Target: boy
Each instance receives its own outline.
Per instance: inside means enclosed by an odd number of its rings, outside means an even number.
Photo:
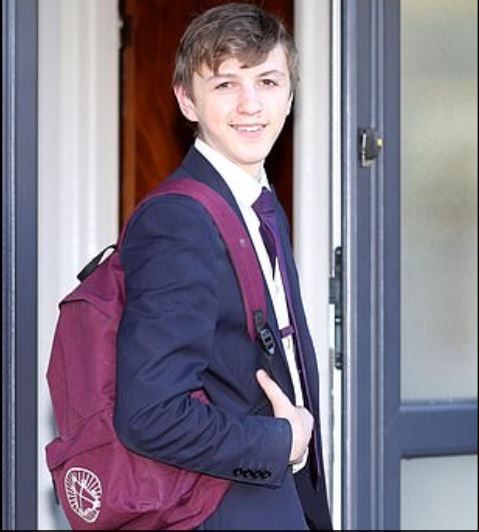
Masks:
[[[300,530],[331,529],[321,452],[316,358],[305,319],[289,238],[286,218],[270,188],[263,165],[289,114],[297,79],[297,53],[291,38],[279,20],[254,5],[231,3],[212,8],[192,21],[178,47],[173,86],[182,114],[198,128],[196,140],[179,169],[168,178],[191,177],[218,191],[242,218],[252,240],[264,276],[268,301],[268,324],[276,343],[273,361],[268,361],[259,343],[253,344],[247,335],[241,294],[226,249],[209,215],[195,200],[174,195],[151,200],[130,222],[121,255],[125,273],[127,301],[118,337],[118,367],[115,427],[125,445],[142,455],[186,469],[230,480],[232,484],[216,509],[200,526],[201,530],[260,529]],[[207,405],[190,397],[192,391],[202,388],[212,402]],[[268,226],[265,203],[270,202],[268,214],[276,227]]]

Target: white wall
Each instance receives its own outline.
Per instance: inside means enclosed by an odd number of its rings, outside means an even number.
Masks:
[[[50,475],[45,463],[44,447],[55,435],[49,394],[45,377],[53,332],[57,317],[57,304],[76,284],[76,274],[87,261],[106,245],[116,240],[118,223],[119,155],[118,145],[119,117],[118,14],[116,0],[40,0],[39,5],[39,121],[38,125],[39,181],[39,223],[38,236],[39,258],[38,281],[39,291],[38,356],[38,527],[41,531],[69,528],[54,501]]]
[[[333,199],[339,198],[340,174],[331,172],[337,167],[333,163],[333,139],[337,150],[338,135],[334,135],[340,108],[333,109],[332,104],[339,105],[336,97],[338,90],[337,76],[333,78],[333,66],[339,69],[338,52],[338,2],[334,0],[295,0],[295,38],[300,57],[300,81],[295,101],[294,152],[294,203],[293,208],[294,230],[294,249],[299,272],[306,314],[317,354],[320,376],[320,401],[323,448],[329,495],[335,528],[340,528],[340,440],[341,402],[340,374],[333,366],[334,329],[330,327],[332,321],[329,294],[330,259],[333,247],[340,244],[340,221],[339,202],[335,201],[333,211]]]

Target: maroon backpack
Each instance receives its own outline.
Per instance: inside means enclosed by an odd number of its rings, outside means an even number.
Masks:
[[[229,481],[177,468],[139,455],[127,449],[117,437],[112,422],[116,390],[116,335],[125,302],[124,272],[121,264],[119,251],[124,237],[124,230],[113,252],[101,262],[105,250],[91,261],[78,276],[81,282],[78,287],[61,301],[47,375],[59,436],[46,446],[47,463],[52,475],[57,495],[72,529],[99,530],[123,529],[128,530],[190,530],[200,525],[216,508],[229,486]],[[189,196],[202,203],[213,219],[226,245],[240,285],[246,315],[248,334],[253,342],[258,335],[267,348],[271,340],[265,327],[266,309],[263,280],[257,259],[244,226],[226,201],[210,188],[192,179],[182,179],[161,184],[145,201],[164,194],[179,194]],[[200,401],[208,401],[204,391],[198,390],[191,395]]]

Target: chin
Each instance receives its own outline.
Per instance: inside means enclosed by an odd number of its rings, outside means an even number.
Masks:
[[[270,151],[265,149],[261,150],[257,150],[251,151],[246,151],[246,150],[242,153],[238,153],[238,160],[244,161],[244,164],[256,164],[263,161],[268,155]]]
[[[261,165],[263,164],[266,157],[266,156],[261,156],[256,157],[237,157],[236,159],[240,165],[245,166],[250,166]]]

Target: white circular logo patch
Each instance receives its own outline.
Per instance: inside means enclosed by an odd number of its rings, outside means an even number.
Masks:
[[[87,523],[94,523],[99,516],[101,504],[102,487],[100,479],[92,472],[86,469],[78,467],[73,467],[68,470],[64,478],[64,486],[67,499],[72,510]]]

